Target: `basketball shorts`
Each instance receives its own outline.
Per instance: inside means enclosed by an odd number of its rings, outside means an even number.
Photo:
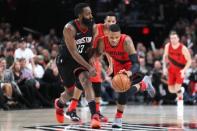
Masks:
[[[175,69],[169,68],[168,71],[168,85],[182,84],[183,82],[183,78],[181,76],[180,69]]]
[[[74,59],[70,58],[66,58],[64,57],[60,54],[59,54],[56,59],[56,62],[59,73],[60,76],[63,81],[64,86],[66,86],[68,88],[74,86],[72,85],[81,86],[79,83],[80,83],[78,79],[79,74],[84,71],[87,71],[87,69],[76,62]]]

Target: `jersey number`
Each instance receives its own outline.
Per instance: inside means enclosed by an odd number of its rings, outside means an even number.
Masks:
[[[86,45],[79,45],[77,48],[78,52],[81,53],[82,53],[85,46]]]

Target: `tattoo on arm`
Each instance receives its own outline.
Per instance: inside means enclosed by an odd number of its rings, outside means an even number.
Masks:
[[[130,55],[132,54],[136,54],[136,50],[134,46],[134,44],[132,40],[128,35],[125,40],[124,46],[124,50]]]

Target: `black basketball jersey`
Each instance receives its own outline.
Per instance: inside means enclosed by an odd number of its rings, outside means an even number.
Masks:
[[[88,51],[91,47],[92,48],[93,31],[92,28],[88,28],[87,30],[82,30],[78,21],[76,19],[69,22],[69,23],[74,27],[76,31],[75,38],[75,43],[77,47],[78,52],[84,59],[88,61],[89,59],[88,55]],[[69,57],[72,58],[72,57],[64,42],[63,41],[63,45],[61,45],[60,51],[61,55],[62,55],[67,58]]]

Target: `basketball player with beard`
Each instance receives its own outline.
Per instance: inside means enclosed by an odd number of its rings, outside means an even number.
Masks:
[[[60,98],[56,99],[55,101],[56,117],[58,121],[58,122],[63,123],[64,121],[64,109],[63,111],[64,105],[65,105],[67,100],[68,94],[72,94],[73,90],[73,86],[75,90],[76,89],[84,90],[91,114],[91,128],[100,128],[100,121],[99,116],[96,112],[96,107],[95,98],[90,77],[96,75],[96,71],[94,67],[93,66],[89,64],[89,51],[92,47],[93,31],[93,18],[91,9],[89,5],[85,3],[80,3],[75,6],[75,7],[74,11],[77,18],[67,23],[64,28],[63,33],[64,39],[64,43],[65,44],[61,45],[59,53],[56,59],[56,63],[61,77],[64,83],[66,90],[61,94]],[[75,117],[76,120],[78,120],[76,113],[76,110],[67,110],[66,115],[70,117]]]
[[[101,60],[102,57],[98,56],[93,56],[95,57],[92,57],[90,62],[96,69],[96,76],[92,77],[91,78],[95,95],[96,107],[96,111],[99,115],[101,122],[107,122],[108,120],[108,118],[102,115],[100,111],[101,90],[101,86],[102,80],[101,73],[102,69]],[[114,13],[112,12],[108,12],[104,20],[104,24],[101,23],[97,24],[94,25],[94,34],[93,47],[96,47],[97,42],[99,38],[109,34],[109,26],[116,23],[116,17]],[[78,102],[83,91],[78,88],[77,87],[74,91],[73,96],[71,102],[68,107],[67,112],[74,111],[76,110]],[[105,54],[109,64],[109,69],[108,67],[107,74],[109,75],[113,72],[111,59],[108,54]],[[80,118],[76,115],[71,116],[70,119],[73,121],[80,121]]]

